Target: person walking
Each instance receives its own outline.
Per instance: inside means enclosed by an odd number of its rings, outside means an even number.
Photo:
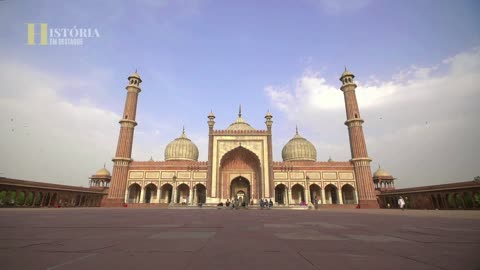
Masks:
[[[403,212],[405,206],[405,202],[402,196],[400,196],[398,200],[398,204],[400,208]]]

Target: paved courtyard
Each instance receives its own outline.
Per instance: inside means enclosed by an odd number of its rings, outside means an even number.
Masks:
[[[403,269],[480,269],[480,211],[434,211],[364,210],[360,209],[307,211],[303,210],[149,209],[133,209],[80,208],[76,209],[0,209],[0,263],[2,269],[218,269],[226,270],[243,269],[328,269]]]

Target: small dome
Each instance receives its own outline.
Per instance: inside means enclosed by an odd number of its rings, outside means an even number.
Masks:
[[[97,171],[95,174],[97,176],[109,176],[111,175],[109,171],[104,167],[98,170]]]
[[[345,69],[340,78],[341,81],[343,77],[348,76],[355,77],[354,74],[347,70],[346,66]]]
[[[165,161],[172,160],[185,160],[198,161],[199,151],[197,147],[191,140],[187,138],[185,134],[185,130],[184,129],[180,137],[169,143],[165,149]]]
[[[379,168],[375,172],[373,176],[374,177],[387,177],[391,178],[393,176],[385,170],[383,169],[379,166]]]
[[[241,111],[241,107],[240,105],[238,117],[236,121],[229,126],[226,130],[256,130],[248,124],[242,117]]]
[[[313,144],[298,134],[298,128],[294,137],[283,147],[282,154],[283,161],[316,161],[317,153],[315,148]]]
[[[135,71],[131,76],[130,74],[129,79],[130,77],[134,77],[140,79],[140,77],[138,73],[137,74],[137,70],[135,70]]]

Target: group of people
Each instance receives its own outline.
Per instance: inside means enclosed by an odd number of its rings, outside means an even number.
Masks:
[[[241,201],[237,198],[234,199],[233,198],[231,202],[228,198],[226,202],[225,201],[225,205],[227,208],[231,207],[233,209],[238,209],[240,206],[245,208],[246,206],[246,205],[245,201]],[[217,206],[223,206],[223,203],[220,202]]]
[[[266,208],[271,208],[273,207],[273,203],[271,199],[269,200],[268,201],[265,197],[265,199],[261,199],[260,201],[260,205],[261,209]]]

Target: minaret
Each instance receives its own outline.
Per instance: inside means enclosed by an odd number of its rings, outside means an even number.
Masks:
[[[268,170],[269,180],[268,178],[270,190],[269,193],[272,196],[274,193],[273,172],[273,159],[272,138],[272,125],[273,123],[272,118],[273,118],[272,114],[268,111],[264,118],[266,119],[265,123],[267,127],[267,141],[268,161]]]
[[[208,160],[207,167],[208,165],[207,176],[207,186],[206,188],[207,196],[211,196],[212,180],[213,182],[212,176],[212,172],[213,166],[212,162],[213,158],[213,135],[215,120],[214,122],[215,116],[212,110],[208,116],[208,120],[209,132],[208,153]]]
[[[355,76],[346,69],[340,78],[342,84],[341,89],[344,94],[347,120],[345,124],[348,128],[352,160],[350,161],[353,163],[357,185],[358,198],[359,204],[361,208],[379,208],[375,192],[370,165],[371,160],[368,156],[362,126],[363,122],[364,122],[360,115],[355,92],[357,86],[353,80]]]
[[[141,91],[140,84],[142,81],[136,70],[132,75],[128,77],[128,85],[126,86],[127,94],[124,110],[122,118],[119,122],[121,127],[115,156],[112,160],[114,164],[112,178],[110,187],[107,199],[103,203],[104,206],[122,206],[125,201],[125,197],[129,164],[132,160],[131,157],[134,129],[137,124],[135,120],[136,114],[138,95]]]

